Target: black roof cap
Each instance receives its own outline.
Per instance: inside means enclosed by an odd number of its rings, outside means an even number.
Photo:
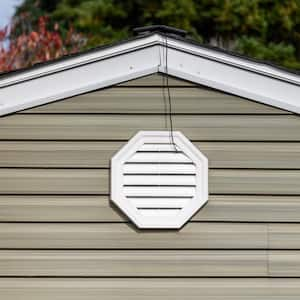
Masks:
[[[157,34],[158,32],[160,33],[172,35],[177,36],[184,37],[187,35],[187,31],[173,27],[168,26],[164,25],[152,25],[150,26],[138,27],[133,29],[134,33],[138,34],[139,35],[143,35],[156,32]]]

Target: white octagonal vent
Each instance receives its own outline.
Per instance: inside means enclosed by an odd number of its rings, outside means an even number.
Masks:
[[[208,164],[207,159],[182,133],[177,131],[173,132],[173,138],[174,144],[171,143],[170,132],[166,131],[140,131],[112,158],[111,165],[111,200],[140,228],[181,228],[208,199]]]

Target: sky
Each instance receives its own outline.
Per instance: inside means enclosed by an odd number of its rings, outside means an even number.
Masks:
[[[0,29],[2,28],[9,23],[10,19],[14,13],[15,9],[15,7],[18,3],[23,2],[20,0],[0,0]]]

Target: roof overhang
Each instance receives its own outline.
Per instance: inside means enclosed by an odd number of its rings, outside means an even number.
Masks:
[[[0,115],[4,115],[87,92],[159,72],[166,73],[165,56],[167,47],[168,74],[186,80],[256,101],[284,109],[296,113],[300,113],[300,76],[271,66],[266,64],[250,60],[224,52],[204,47],[185,39],[178,38],[157,33],[149,34],[118,44],[73,56],[19,72],[0,77]]]

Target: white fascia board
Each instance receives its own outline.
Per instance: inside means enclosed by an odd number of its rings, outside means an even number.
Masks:
[[[125,43],[62,60],[0,79],[0,115],[11,113],[24,109],[33,107],[112,85],[158,72],[165,73],[164,58],[166,43],[166,38],[158,33],[131,41]],[[300,113],[300,76],[295,75],[278,69],[221,52],[201,47],[188,42],[168,37],[167,41],[168,47],[168,74],[176,77],[207,86],[297,113]]]
[[[271,67],[253,62],[246,61],[239,58],[216,52],[168,38],[168,74],[177,77],[236,95],[293,112],[300,113],[300,77]],[[165,49],[165,39],[163,39],[160,51],[164,57]],[[166,69],[163,63],[158,71],[165,73]]]
[[[279,79],[300,85],[300,76],[272,66],[270,65],[253,60],[249,60],[232,54],[212,49],[210,49],[182,41],[176,39],[168,38],[167,40],[168,46],[174,48],[179,51],[187,52],[187,53],[196,55],[206,59],[230,65],[230,66],[239,68],[254,72],[263,75]],[[160,35],[160,42],[163,47],[166,43],[166,39]]]
[[[134,51],[142,48],[149,47],[156,45],[159,39],[159,35],[153,35],[142,39],[140,39],[126,42],[122,44],[101,49],[86,53],[81,54],[78,56],[75,55],[66,59],[56,61],[37,68],[31,69],[15,75],[13,75],[3,79],[0,79],[0,88],[3,87],[43,76],[49,75],[55,72],[65,71],[65,70],[87,64],[106,59],[126,53]]]
[[[0,94],[0,116],[21,110],[52,102],[57,100],[113,85],[122,82],[158,72],[158,45],[150,42],[146,47],[144,42],[140,41],[140,46],[135,41],[132,46],[129,41],[126,49],[123,44],[112,54],[108,55],[108,49],[102,50],[94,54],[88,55],[82,59],[76,58],[76,59],[47,66],[33,70],[22,75],[20,74],[8,79],[4,82],[1,81]]]

